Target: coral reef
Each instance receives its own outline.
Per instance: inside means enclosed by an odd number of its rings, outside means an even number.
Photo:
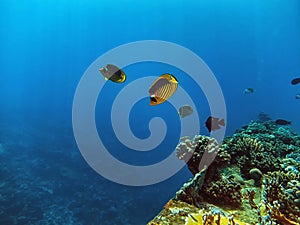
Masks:
[[[236,219],[235,218],[234,214],[226,215],[225,213],[218,209],[214,208],[215,209],[208,210],[200,209],[198,213],[193,214],[189,214],[189,217],[187,217],[185,225],[196,225],[200,224],[207,225],[233,225],[237,224],[242,225],[250,225],[247,223],[243,222]]]
[[[266,224],[285,224],[289,225],[300,224],[300,137],[287,126],[279,126],[274,122],[266,117],[259,122],[252,122],[238,130],[230,137],[226,137],[220,146],[213,138],[197,135],[192,139],[184,136],[176,149],[176,154],[179,159],[185,161],[194,178],[185,184],[176,194],[172,201],[188,204],[194,210],[185,212],[185,220],[175,224],[241,224],[245,223],[261,225]],[[210,212],[208,205],[220,208],[225,214],[218,214]],[[236,215],[234,221],[229,220],[229,215]],[[226,211],[233,212],[232,214],[226,214]],[[223,221],[221,215],[225,215]],[[155,224],[165,224],[159,222]]]
[[[264,146],[260,140],[249,135],[245,135],[242,133],[237,133],[231,138],[226,138],[224,141],[223,147],[225,151],[230,152],[231,160],[230,164],[236,164],[241,170],[242,175],[247,179],[252,179],[250,171],[255,168],[259,170],[263,173],[267,173],[267,172],[279,169],[279,155],[271,149],[266,146]]]
[[[202,201],[202,196],[200,192],[203,184],[204,182],[204,178],[206,173],[206,169],[203,170],[195,175],[193,179],[192,179],[188,182],[184,184],[182,188],[176,193],[175,199],[181,200],[192,205],[197,205],[197,203]]]
[[[260,170],[256,168],[252,168],[249,172],[250,177],[253,179],[254,179],[255,183],[256,186],[260,186],[262,181],[263,175],[263,174]]]
[[[299,203],[300,191],[300,184],[299,177],[294,181],[294,176],[290,176],[290,174],[284,172],[274,171],[276,172],[268,173],[265,177],[263,183],[262,192],[262,196],[261,198],[262,204],[272,206],[274,205],[274,202],[278,202],[276,209],[282,216],[286,216],[292,220],[297,220],[297,218],[300,218],[300,207]]]
[[[241,221],[238,215],[233,212],[228,212],[209,204],[203,204],[198,208],[192,205],[188,204],[183,201],[172,199],[165,205],[163,212],[162,210],[153,220],[148,223],[148,225],[168,225],[172,224],[181,225],[225,225],[248,225],[249,223]]]
[[[219,152],[220,146],[217,141],[213,138],[205,136],[197,135],[192,139],[185,137],[181,138],[181,142],[177,145],[176,150],[176,155],[180,160],[184,160],[187,164],[189,169],[194,175],[203,169],[209,166],[208,164],[212,162],[222,167],[224,163],[226,166],[230,160],[230,156],[226,151]]]
[[[181,224],[185,224],[185,221],[187,217],[188,217],[190,213],[198,213],[196,212],[200,209],[183,201],[180,201],[172,199],[164,206],[164,208],[153,220],[148,223],[148,225],[160,225]]]

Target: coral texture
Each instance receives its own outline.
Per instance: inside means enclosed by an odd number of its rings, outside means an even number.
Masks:
[[[268,120],[264,122],[252,122],[248,125],[243,127],[230,137],[226,137],[220,146],[214,138],[198,135],[191,139],[187,137],[182,138],[176,149],[176,154],[179,159],[185,161],[194,178],[185,184],[176,194],[174,200],[180,202],[184,202],[195,208],[202,209],[204,204],[212,204],[221,208],[235,211],[234,215],[239,215],[240,221],[245,221],[251,224],[300,224],[300,137],[287,126],[279,126],[272,121]],[[201,220],[200,224],[213,224],[219,217],[214,217],[206,211],[198,211],[198,214],[189,214],[186,220],[188,224],[196,224]],[[230,225],[230,220],[226,222]],[[201,216],[197,216],[200,212]]]

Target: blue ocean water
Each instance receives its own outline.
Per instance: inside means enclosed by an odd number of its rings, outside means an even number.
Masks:
[[[166,181],[146,186],[127,186],[112,182],[99,175],[86,163],[77,146],[72,127],[72,105],[77,85],[90,64],[106,52],[120,45],[143,40],[161,40],[175,43],[189,49],[202,58],[215,75],[223,93],[227,109],[226,135],[232,135],[235,130],[257,118],[260,112],[264,112],[274,119],[282,118],[292,121],[291,128],[300,133],[299,113],[300,101],[294,97],[300,92],[300,86],[290,84],[293,78],[300,76],[300,2],[296,0],[243,0],[161,1],[157,0],[147,1],[122,0],[118,1],[36,1],[1,0],[0,5],[0,47],[0,64],[1,68],[0,85],[0,224],[145,224],[159,212],[163,206],[192,175],[185,167]],[[95,118],[98,133],[112,155],[119,160],[137,166],[153,164],[173,153],[180,135],[180,119],[175,108],[168,102],[156,107],[150,107],[148,98],[142,97],[133,108],[129,120],[133,135],[142,139],[151,136],[148,125],[152,117],[163,117],[168,128],[167,134],[161,145],[149,152],[138,152],[123,146],[114,133],[110,123],[110,111],[114,101],[122,86],[107,82],[95,106]],[[123,69],[128,76],[128,83],[144,76],[158,76],[166,72],[172,72],[195,102],[199,116],[200,134],[209,135],[203,123],[211,113],[205,94],[184,72],[176,68],[153,62],[129,65]],[[243,90],[249,87],[254,88],[254,94],[243,94]],[[164,49],[152,49],[163,53]],[[119,173],[111,167],[112,172]]]

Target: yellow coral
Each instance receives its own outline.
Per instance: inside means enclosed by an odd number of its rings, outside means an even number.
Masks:
[[[233,215],[228,216],[224,216],[219,213],[220,214],[212,213],[212,212],[201,209],[198,213],[194,214],[189,214],[186,220],[186,221],[185,225],[200,225],[198,224],[205,225],[232,225],[236,224],[243,225],[251,225],[248,223],[242,222],[236,219],[235,220]]]
[[[271,217],[276,219],[279,222],[285,225],[295,225],[300,224],[291,220],[286,217],[285,216],[285,215],[280,212],[279,207],[279,203],[276,201],[272,203],[275,205],[272,205],[268,204],[267,206],[271,211]]]
[[[253,138],[248,137],[244,137],[242,140],[245,147],[246,147],[253,150],[253,151],[258,152],[262,152],[263,150],[263,146],[261,142]]]

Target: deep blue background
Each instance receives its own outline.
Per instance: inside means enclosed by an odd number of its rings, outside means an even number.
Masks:
[[[257,118],[258,113],[263,111],[275,119],[284,118],[292,121],[292,127],[295,131],[300,132],[300,122],[299,118],[300,100],[295,99],[295,95],[300,93],[300,86],[291,86],[291,78],[300,77],[300,4],[299,0],[206,0],[194,1],[166,0],[137,1],[131,0],[75,1],[1,0],[0,5],[0,123],[0,141],[5,152],[0,155],[1,164],[0,169],[2,183],[0,193],[5,204],[0,207],[0,224],[10,224],[15,221],[20,224],[38,223],[45,218],[44,213],[62,207],[73,212],[73,223],[92,224],[91,217],[99,224],[107,224],[115,218],[111,224],[144,224],[160,211],[163,205],[190,176],[189,172],[185,169],[167,181],[148,187],[127,187],[112,183],[102,178],[88,167],[79,153],[72,132],[71,114],[73,98],[77,84],[87,67],[98,57],[107,51],[119,45],[134,41],[153,39],[173,42],[190,49],[203,59],[212,70],[219,82],[225,98],[227,109],[227,135],[231,135],[238,128]],[[196,90],[191,80],[182,82],[192,95],[199,93],[197,107],[200,113],[200,119],[202,123],[210,113],[202,91]],[[171,132],[163,144],[163,148],[175,148],[174,137],[178,134],[178,120],[172,126],[172,115],[176,119],[176,112],[157,112],[162,117],[166,116]],[[149,100],[141,100],[133,111],[133,116],[141,114],[140,121],[148,123],[150,115],[143,113],[150,107],[142,105]],[[116,142],[113,154],[120,159],[142,165],[143,157],[139,155],[134,158],[130,155],[117,155],[120,143]],[[133,132],[140,137],[148,137],[147,128],[134,123],[134,117],[131,123]],[[150,159],[156,160],[170,153],[172,149],[167,153],[157,150]],[[45,191],[45,187],[52,189],[53,194],[39,196],[37,189]],[[110,142],[114,142],[114,133],[104,133],[104,137]],[[244,95],[243,90],[248,87],[254,87],[254,94]],[[103,195],[101,200],[93,203],[93,192]],[[102,120],[99,113],[96,117],[98,122]],[[171,109],[166,105],[166,110]]]

